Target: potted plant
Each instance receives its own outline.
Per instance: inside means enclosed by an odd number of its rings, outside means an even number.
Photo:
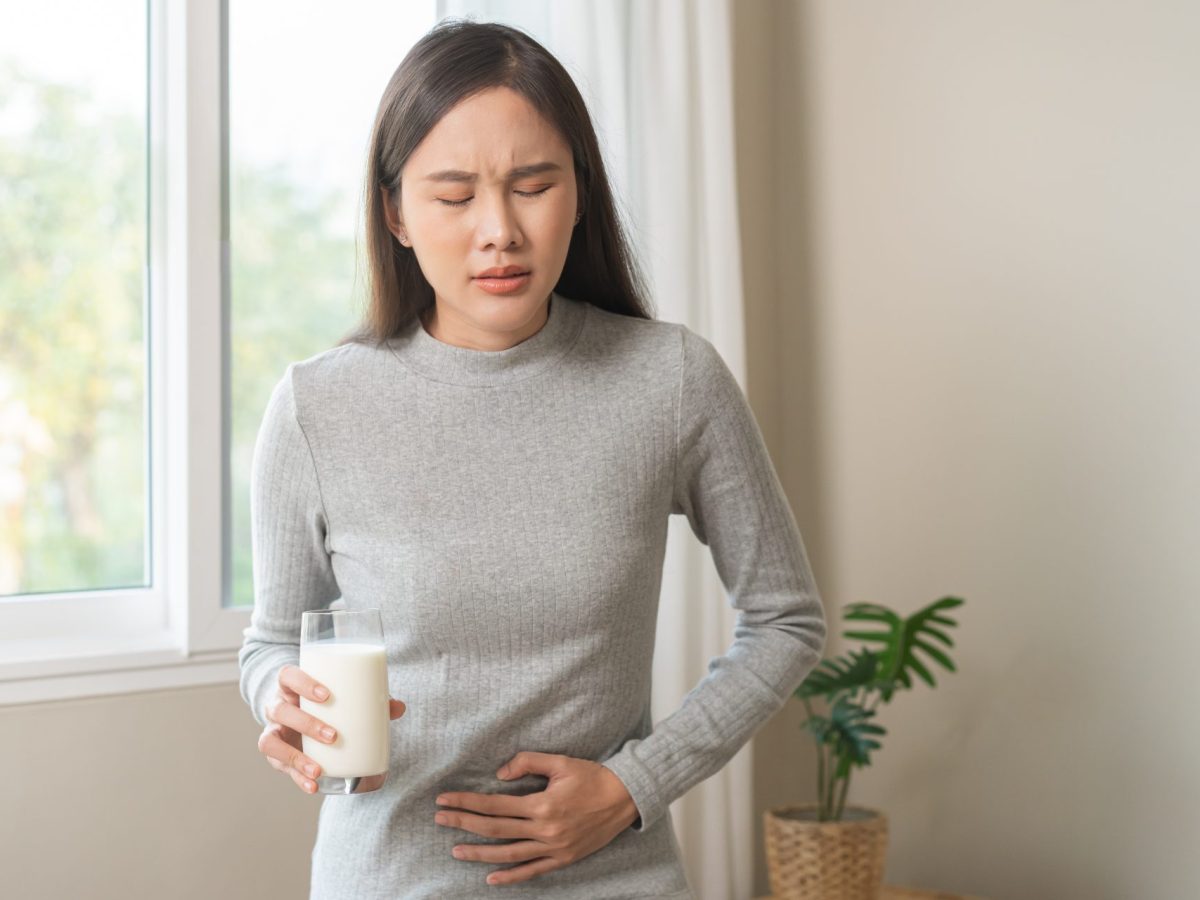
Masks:
[[[890,702],[899,690],[913,688],[915,675],[931,687],[937,686],[925,660],[955,672],[955,665],[941,646],[953,648],[953,641],[945,630],[958,624],[946,612],[965,603],[961,598],[945,596],[905,619],[881,604],[861,603],[844,606],[843,619],[877,626],[869,630],[844,631],[843,637],[878,644],[877,649],[861,649],[820,662],[793,694],[806,706],[807,718],[801,725],[815,740],[818,760],[818,800],[817,804],[772,808],[764,813],[765,840],[772,896],[780,900],[875,900],[881,888],[887,847],[887,818],[881,811],[845,805],[852,770],[869,765],[871,751],[880,749],[885,729],[872,721],[880,704]],[[815,712],[811,703],[816,697],[825,702],[826,714]]]

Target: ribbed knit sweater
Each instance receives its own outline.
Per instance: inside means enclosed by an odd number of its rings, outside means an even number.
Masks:
[[[784,703],[820,658],[827,628],[799,531],[746,398],[712,343],[680,324],[618,315],[554,292],[544,327],[512,348],[493,352],[458,347],[433,338],[418,321],[384,347],[345,344],[288,366],[267,405],[252,459],[251,502],[255,606],[239,657],[242,696],[263,726],[282,665],[298,664],[301,612],[333,604],[382,610],[391,696],[407,703],[407,713],[391,723],[391,769],[383,789],[362,795],[323,795],[310,871],[312,900],[528,897],[587,900],[691,897],[668,808],[673,800],[721,768]],[[545,775],[498,780],[497,768],[524,749],[597,761],[617,775],[629,791],[641,817],[606,846],[575,863],[510,886],[489,886],[484,878],[504,865],[452,858],[457,843],[509,843],[433,822],[440,792],[527,794],[546,789]],[[711,555],[738,618],[733,641],[671,715],[651,725],[651,669],[669,514],[683,514]]]

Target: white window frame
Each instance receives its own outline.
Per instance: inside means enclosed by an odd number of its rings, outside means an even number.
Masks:
[[[150,167],[148,382],[152,588],[25,595],[0,599],[0,706],[238,681],[237,655],[251,610],[223,607],[229,565],[228,462],[223,435],[228,432],[224,381],[227,369],[226,296],[229,249],[224,177],[224,86],[228,70],[222,31],[223,1],[151,0],[149,9]]]

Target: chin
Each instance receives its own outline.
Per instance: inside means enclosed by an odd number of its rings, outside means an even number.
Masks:
[[[506,295],[491,295],[474,288],[479,295],[474,301],[472,306],[486,318],[497,320],[523,320],[534,314],[544,304],[549,292],[542,293],[531,287],[519,293]]]

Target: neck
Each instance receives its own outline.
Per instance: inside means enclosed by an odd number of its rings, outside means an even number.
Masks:
[[[586,303],[556,294],[546,308],[548,315],[544,325],[530,336],[504,349],[483,351],[446,342],[433,335],[418,317],[403,333],[387,342],[407,368],[434,381],[462,386],[489,387],[518,382],[542,372],[557,364],[570,350],[581,330],[590,307]],[[436,312],[432,317],[435,329],[446,321],[437,322]]]
[[[494,352],[509,349],[534,335],[546,325],[550,314],[551,295],[541,304],[533,317],[517,329],[502,332],[483,330],[466,321],[447,305],[435,300],[435,304],[422,312],[420,319],[427,333],[443,343],[457,347],[488,352]]]

